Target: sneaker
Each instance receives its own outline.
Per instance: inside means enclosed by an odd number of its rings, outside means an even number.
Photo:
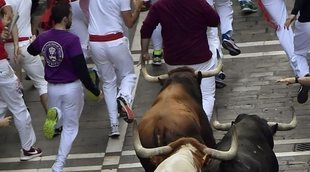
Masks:
[[[131,108],[130,106],[123,97],[118,97],[117,99],[118,111],[121,118],[122,116],[124,120],[128,123],[129,123],[133,122],[134,118],[134,113]]]
[[[220,79],[223,80],[227,77],[226,76],[225,73],[222,71],[216,76]]]
[[[152,62],[153,60],[152,64],[156,66],[158,66],[162,64],[161,60],[162,58],[162,53],[158,54],[155,54],[153,51],[153,53]]]
[[[111,128],[111,134],[110,132],[109,137],[113,137],[111,138],[116,137],[120,136],[119,127],[119,125],[112,125]]]
[[[143,12],[148,11],[151,5],[151,4],[150,0],[148,1],[143,1],[143,4],[140,11]]]
[[[21,155],[20,160],[23,161],[27,161],[36,157],[40,157],[42,154],[42,150],[39,148],[31,147],[30,150],[27,151],[23,149],[21,149]]]
[[[223,48],[224,48],[229,51],[229,54],[233,56],[239,55],[241,52],[238,46],[235,44],[234,39],[233,39],[228,36],[224,34],[223,33],[223,37],[222,44]]]
[[[298,92],[297,99],[298,103],[302,104],[306,102],[308,99],[308,92],[310,88],[310,87],[304,86],[301,85],[299,90]]]
[[[248,1],[241,1],[240,4],[241,9],[242,13],[246,15],[248,14],[255,13],[257,12],[257,8],[252,1],[246,2]]]
[[[66,162],[61,161],[57,159],[56,160],[52,166],[52,167],[51,171],[54,172],[63,172],[64,170],[63,171],[65,163]]]
[[[43,127],[43,132],[44,136],[48,139],[52,139],[54,137],[55,133],[55,127],[57,123],[58,119],[57,109],[55,108],[50,108],[47,113],[46,119]]]
[[[220,89],[225,87],[226,85],[223,81],[222,79],[217,76],[216,75],[215,80],[216,88]]]

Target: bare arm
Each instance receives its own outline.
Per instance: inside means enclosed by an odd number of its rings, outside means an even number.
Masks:
[[[295,78],[297,77],[288,77],[290,78],[286,78],[278,80],[277,82],[286,83],[288,85],[298,83],[304,86],[310,86],[310,77],[303,77],[297,78],[299,77]]]
[[[12,19],[14,14],[13,13],[12,7],[8,5],[4,6],[2,9],[1,7],[2,20],[5,21],[4,24],[5,25],[7,26],[11,21]]]
[[[22,81],[22,71],[20,61],[20,53],[18,37],[19,37],[18,34],[18,29],[16,24],[15,23],[12,29],[12,32],[11,33],[14,45],[14,62],[16,66],[15,71],[16,74],[20,81]]]
[[[148,51],[149,51],[149,47],[150,39],[148,38],[142,38],[141,41],[141,56],[143,60],[150,60],[150,57]]]
[[[288,16],[286,20],[285,25],[284,27],[288,29],[291,24],[292,24],[295,19],[296,21],[296,16],[302,7],[302,6],[304,2],[303,1],[305,0],[295,0],[294,6],[292,10],[290,15]]]
[[[125,24],[128,28],[132,28],[136,22],[139,16],[141,8],[143,3],[142,0],[133,0],[133,6],[134,6],[132,10],[128,11],[122,11],[121,14]]]
[[[18,29],[16,24],[15,23],[12,30],[12,34],[11,32],[14,44],[14,48],[15,52],[14,51],[15,54],[13,55],[17,56],[18,54],[17,49],[18,51],[19,46],[18,39],[19,35],[18,37]]]

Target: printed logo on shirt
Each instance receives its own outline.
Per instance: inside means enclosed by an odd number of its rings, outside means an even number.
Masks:
[[[61,63],[63,59],[63,51],[62,46],[58,43],[54,41],[49,41],[43,46],[42,51],[44,57],[46,62],[49,67],[56,67],[60,66]]]

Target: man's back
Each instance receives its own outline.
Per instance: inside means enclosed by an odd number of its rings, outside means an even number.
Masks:
[[[208,26],[215,27],[219,24],[219,17],[210,5],[204,0],[160,0],[151,7],[142,27],[141,32],[142,38],[149,38],[152,32],[159,23],[162,25],[162,31],[165,59],[166,63],[173,65],[184,64],[184,65],[201,63],[210,59],[212,55],[209,49],[206,32]]]
[[[89,3],[89,15],[90,13],[89,33],[95,35],[104,35],[115,32],[122,32],[123,30],[122,25],[123,27],[123,21],[121,17],[121,11],[131,10],[130,9],[130,1],[128,0],[103,0],[105,1],[99,0],[91,0]]]

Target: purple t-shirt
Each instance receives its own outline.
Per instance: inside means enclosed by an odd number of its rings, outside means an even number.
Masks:
[[[213,27],[218,27],[220,20],[216,11],[208,4],[206,0],[159,0],[152,5],[145,20],[144,21],[140,31],[141,33],[141,38],[151,38],[152,32],[160,22],[163,31],[161,31],[163,39],[164,55],[165,62],[170,65],[187,65],[203,63],[209,60],[213,56],[209,48],[206,32],[208,26]]]
[[[60,30],[52,29],[42,33],[32,42],[30,46],[32,46],[36,51],[41,53],[44,57],[45,61],[45,78],[47,82],[52,83],[69,83],[79,79],[74,69],[72,62],[73,58],[81,54],[83,54],[80,43],[79,39],[76,35],[64,30]]]

